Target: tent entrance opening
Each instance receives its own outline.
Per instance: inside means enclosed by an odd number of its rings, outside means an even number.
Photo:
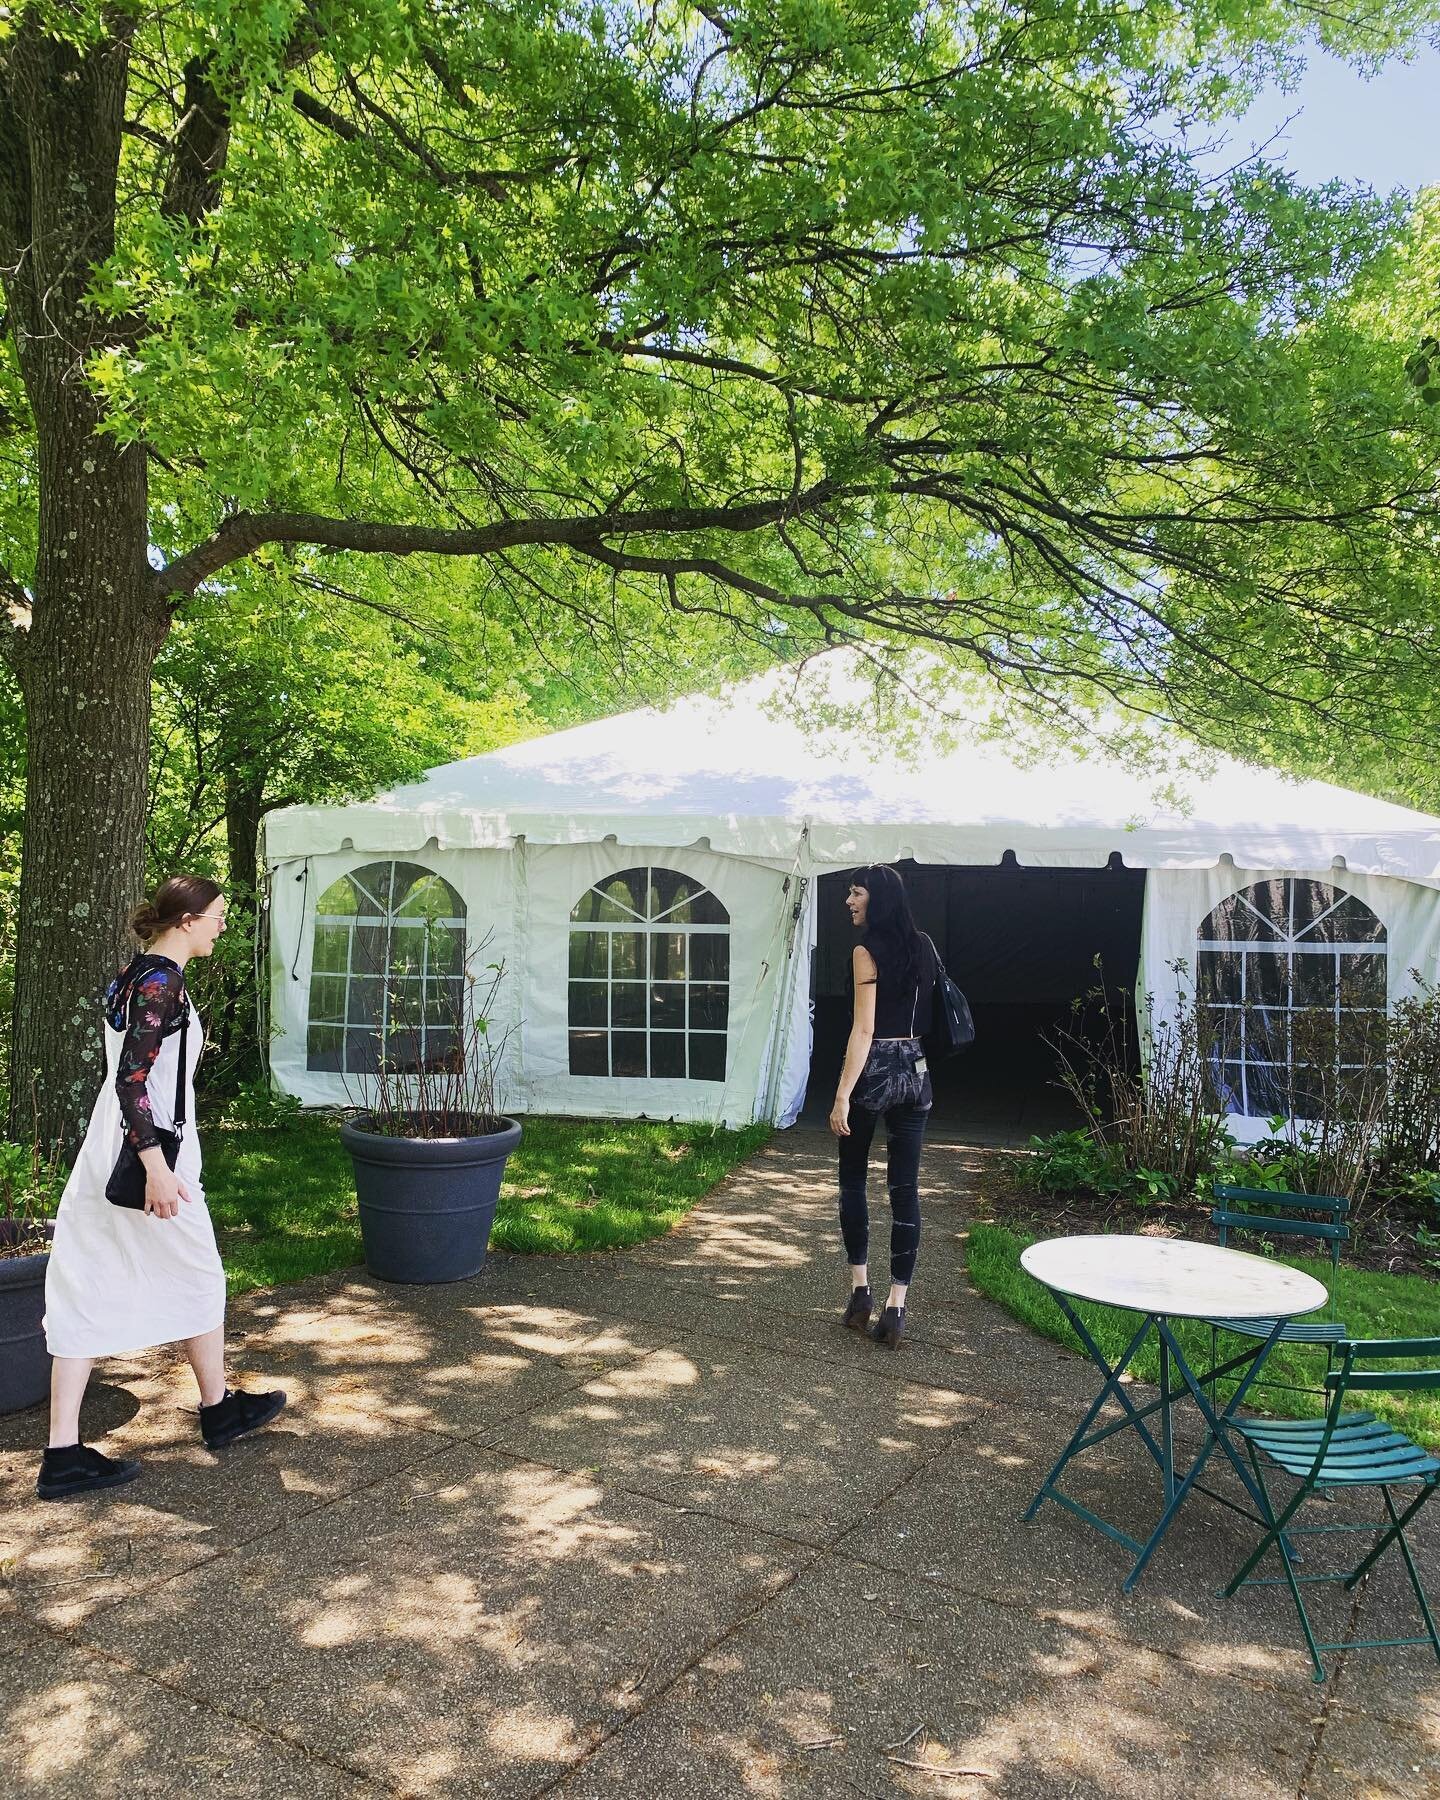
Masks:
[[[932,936],[953,979],[967,995],[976,1021],[976,1044],[964,1053],[931,1064],[936,1103],[931,1127],[1002,1141],[1015,1141],[1080,1123],[1074,1104],[1057,1086],[1056,1051],[1044,1040],[1058,1028],[1073,1025],[1072,1005],[1103,982],[1113,1006],[1127,1005],[1138,973],[1145,871],[1124,868],[1118,852],[1104,868],[1022,868],[1009,855],[999,866],[942,866],[900,862],[917,925]],[[811,1073],[803,1117],[807,1123],[825,1123],[842,1063],[851,1017],[849,967],[856,936],[845,908],[848,874],[821,876],[813,980],[815,1026]]]

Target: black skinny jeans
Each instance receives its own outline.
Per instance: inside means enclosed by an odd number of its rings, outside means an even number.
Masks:
[[[908,1284],[913,1278],[920,1237],[918,1178],[921,1151],[930,1107],[904,1104],[886,1110],[887,1182],[892,1213],[890,1268],[892,1282]],[[868,1262],[867,1164],[879,1115],[852,1103],[849,1116],[850,1136],[838,1138],[840,1223],[848,1263],[857,1264]]]

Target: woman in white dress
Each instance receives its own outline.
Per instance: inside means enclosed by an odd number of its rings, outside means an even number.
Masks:
[[[186,991],[182,972],[191,956],[209,956],[225,924],[225,902],[219,886],[205,878],[180,876],[168,880],[132,915],[131,927],[144,948],[109,986],[105,1006],[107,1075],[59,1207],[47,1274],[45,1329],[52,1362],[50,1437],[36,1485],[40,1499],[59,1499],[124,1484],[140,1473],[138,1462],[111,1458],[80,1441],[80,1409],[94,1360],[172,1342],[181,1342],[199,1386],[201,1432],[208,1447],[218,1449],[272,1420],[286,1403],[283,1391],[259,1394],[227,1389],[224,1372],[225,1279],[203,1191],[201,1153],[195,1128],[182,1129],[176,1166],[170,1168],[158,1134],[175,1132],[177,1089],[184,1095],[184,1120],[194,1119],[193,1076],[204,1038],[201,1023]],[[144,1210],[112,1204],[105,1189],[127,1139],[144,1167]]]

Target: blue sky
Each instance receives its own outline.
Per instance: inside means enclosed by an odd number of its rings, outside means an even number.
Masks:
[[[1368,81],[1344,63],[1318,50],[1311,51],[1302,83],[1289,95],[1272,89],[1229,129],[1234,149],[1262,142],[1296,114],[1268,154],[1291,168],[1310,186],[1335,178],[1363,181],[1382,194],[1398,186],[1412,189],[1440,181],[1440,50],[1426,49],[1408,65],[1393,61]]]

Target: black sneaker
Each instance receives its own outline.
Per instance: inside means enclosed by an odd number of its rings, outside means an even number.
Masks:
[[[36,1484],[37,1497],[45,1501],[60,1500],[126,1484],[141,1473],[140,1462],[113,1459],[88,1446],[77,1444],[60,1448],[46,1448]]]
[[[202,1405],[199,1410],[202,1433],[206,1446],[213,1450],[225,1447],[239,1438],[264,1426],[276,1417],[286,1404],[287,1397],[284,1391],[276,1390],[264,1393],[252,1393],[227,1389],[221,1401],[209,1406]]]
[[[871,1290],[866,1286],[852,1289],[851,1295],[843,1314],[841,1322],[843,1326],[859,1331],[869,1331],[873,1307]]]

